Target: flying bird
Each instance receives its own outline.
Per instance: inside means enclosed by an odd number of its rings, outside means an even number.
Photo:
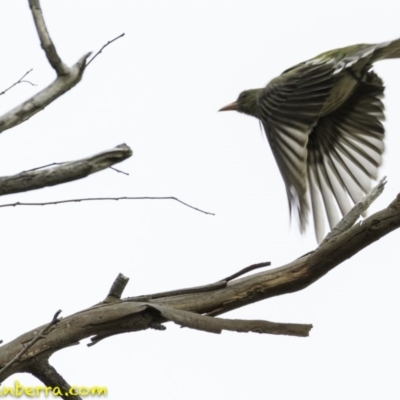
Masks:
[[[235,102],[223,107],[219,111],[233,110],[256,117],[261,122],[285,184],[290,212],[297,214],[301,233],[305,231],[311,207],[317,241],[321,242],[325,233],[325,213],[332,229],[344,214],[370,190],[372,180],[376,180],[384,149],[384,106],[382,102],[384,91],[383,82],[372,69],[372,64],[383,59],[400,58],[400,39],[378,44],[359,44],[325,52],[312,59],[300,63],[286,70],[279,76],[271,80],[265,87],[243,91]]]

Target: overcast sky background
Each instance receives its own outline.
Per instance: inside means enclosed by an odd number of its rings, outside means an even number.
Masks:
[[[50,320],[59,308],[64,317],[103,300],[119,271],[130,278],[124,297],[211,283],[255,262],[270,261],[275,268],[316,248],[313,230],[301,237],[295,224],[290,225],[284,184],[256,119],[235,113],[217,113],[219,108],[236,99],[241,90],[262,86],[285,69],[324,51],[352,44],[387,41],[399,37],[399,1],[204,0],[106,1],[41,1],[48,28],[62,59],[70,66],[88,51],[96,51],[106,42],[123,32],[127,35],[107,48],[87,69],[80,84],[30,120],[0,136],[0,175],[5,176],[50,163],[79,159],[127,142],[135,155],[117,167],[131,174],[127,176],[107,170],[71,184],[1,198],[1,203],[109,196],[173,196],[217,215],[207,216],[172,201],[93,202],[41,207],[0,208],[0,235],[2,267],[0,339],[7,341]],[[400,271],[399,230],[359,253],[304,291],[261,302],[224,315],[228,317],[314,324],[310,338],[275,337],[267,335],[228,333],[216,335],[182,329],[169,322],[166,332],[151,331],[115,336],[87,349],[86,342],[56,353],[50,361],[71,385],[108,386],[109,398],[168,399],[239,399],[248,398],[369,399],[398,397]],[[0,110],[2,114],[49,84],[55,76],[40,47],[27,1],[1,0],[0,5],[1,68],[0,92],[33,67],[29,79],[39,86],[20,85],[0,98]],[[400,190],[400,59],[377,63],[375,69],[386,83],[387,147],[380,175],[389,177],[385,191],[371,208],[371,213],[388,205]],[[10,378],[3,384],[11,386],[16,378],[24,385],[37,385],[39,381],[25,374]]]

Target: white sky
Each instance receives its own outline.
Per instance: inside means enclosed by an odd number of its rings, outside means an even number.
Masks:
[[[0,338],[6,343],[24,332],[49,321],[59,307],[65,316],[102,301],[119,271],[130,277],[124,297],[210,283],[255,262],[271,261],[276,268],[316,247],[312,230],[302,238],[295,225],[290,226],[284,186],[266,141],[256,119],[233,113],[216,113],[219,108],[236,99],[241,90],[262,86],[285,69],[323,51],[352,44],[385,41],[399,37],[399,1],[237,0],[104,1],[48,0],[42,4],[50,32],[62,59],[70,65],[88,51],[96,51],[106,42],[124,31],[126,36],[107,48],[86,71],[82,83],[33,118],[0,136],[0,172],[2,176],[50,163],[78,159],[126,142],[134,151],[133,157],[117,167],[130,173],[129,177],[108,170],[70,184],[1,198],[1,203],[106,196],[175,196],[197,207],[216,213],[215,217],[203,215],[172,201],[93,202],[36,208],[22,207],[0,209],[0,236],[2,265]],[[88,349],[85,343],[56,353],[50,361],[71,385],[107,385],[111,399],[226,399],[260,398],[355,399],[398,398],[399,323],[398,313],[400,272],[399,231],[385,237],[301,292],[272,299],[224,315],[230,317],[315,324],[309,339],[233,333],[214,335],[179,328],[170,323],[165,332],[151,331],[116,336]],[[0,7],[1,67],[0,92],[33,67],[29,79],[39,86],[20,85],[0,98],[0,110],[2,114],[52,81],[55,76],[40,47],[27,1],[1,0]],[[400,140],[400,59],[378,63],[375,69],[386,82],[387,146],[381,176],[388,175],[387,188],[370,210],[375,211],[388,205],[400,190],[399,160]],[[20,374],[4,382],[11,386],[16,378],[24,385],[37,384],[36,379]]]

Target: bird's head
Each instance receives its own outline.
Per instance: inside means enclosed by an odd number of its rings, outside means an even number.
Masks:
[[[225,106],[218,111],[226,111],[233,110],[253,116],[259,119],[258,104],[258,98],[260,93],[262,89],[252,89],[241,92],[236,101]]]

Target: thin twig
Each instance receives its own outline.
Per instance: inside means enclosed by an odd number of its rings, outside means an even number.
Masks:
[[[119,173],[129,176],[129,173],[126,172],[118,169],[114,167],[108,167],[111,169],[118,173]]]
[[[42,169],[49,168],[49,167],[62,165],[68,163],[68,161],[64,162],[55,162],[38,167],[37,167],[27,170],[21,172],[24,173],[35,171]],[[118,169],[114,167],[110,166],[109,168],[115,171],[115,172],[123,174],[129,176],[129,173],[126,172]]]
[[[0,382],[2,382],[2,376],[6,370],[10,368],[14,363],[18,362],[25,353],[36,343],[40,340],[44,338],[51,328],[60,321],[58,317],[62,311],[58,310],[54,315],[52,320],[42,329],[39,332],[34,338],[27,343],[21,351],[2,368],[0,370]]]
[[[37,167],[27,170],[22,171],[21,173],[26,173],[35,171],[47,168],[54,166],[62,165],[63,164],[68,163],[66,162],[54,162],[49,164],[48,164],[38,167]]]
[[[24,78],[34,69],[31,69],[25,73],[19,80],[14,83],[9,87],[1,92],[0,91],[0,96],[3,95],[17,85],[21,83],[27,83],[31,85],[32,86],[37,86],[37,85],[27,80],[24,80]]]
[[[113,39],[109,41],[104,45],[101,48],[91,59],[87,61],[86,66],[86,67],[100,54],[101,54],[104,49],[109,45],[115,41],[121,38],[126,34],[124,33],[121,34]]]
[[[147,196],[145,197],[110,197],[88,198],[84,198],[61,200],[57,201],[45,202],[18,202],[6,204],[1,204],[0,208],[6,207],[25,206],[38,206],[53,205],[69,203],[89,201],[109,201],[132,200],[173,200],[178,202],[183,205],[207,215],[215,215],[214,213],[208,212],[199,208],[193,206],[181,200],[176,197],[171,196],[159,197],[151,197]]]

